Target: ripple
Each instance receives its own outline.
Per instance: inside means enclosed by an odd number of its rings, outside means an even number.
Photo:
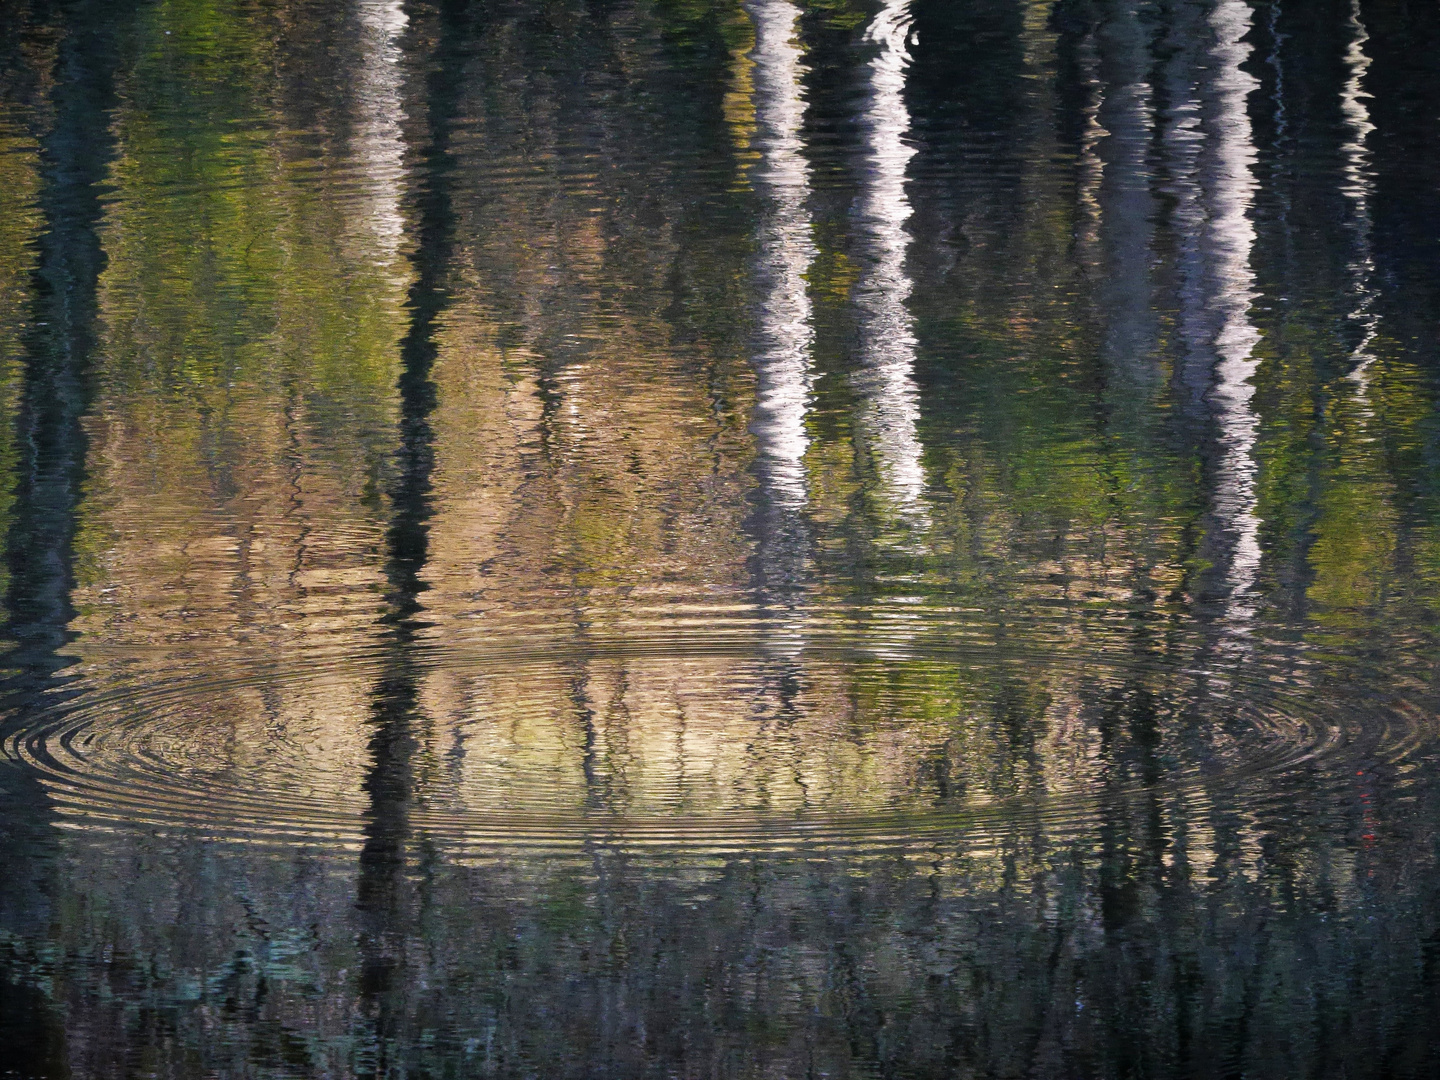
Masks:
[[[80,695],[34,716],[5,742],[5,753],[42,777],[63,826],[354,851],[385,837],[419,838],[469,858],[606,849],[640,854],[725,856],[765,850],[887,852],[939,844],[985,845],[1009,829],[1038,830],[1057,840],[1085,832],[1131,799],[1160,798],[1195,814],[1228,797],[1253,807],[1285,797],[1288,776],[1342,778],[1355,760],[1392,765],[1420,756],[1434,742],[1434,716],[1403,696],[1349,702],[1292,655],[1272,649],[1230,672],[1176,659],[961,644],[882,643],[833,633],[790,648],[735,630],[573,640],[431,644],[310,653],[282,663],[229,656]]]

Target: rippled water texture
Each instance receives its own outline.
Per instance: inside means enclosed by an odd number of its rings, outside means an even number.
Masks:
[[[1440,7],[1382,0],[0,0],[0,1077],[642,1077],[1429,1078],[1440,1074],[1440,348]]]

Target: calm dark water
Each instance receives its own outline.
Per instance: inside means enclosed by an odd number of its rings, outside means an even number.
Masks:
[[[24,1077],[1434,1077],[1440,1070],[1440,185],[1440,7],[1406,0],[159,0],[0,2],[0,748],[0,1075]]]

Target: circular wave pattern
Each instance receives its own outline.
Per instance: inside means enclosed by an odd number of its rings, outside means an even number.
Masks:
[[[682,851],[712,855],[775,849],[885,850],[950,842],[981,843],[1019,826],[1061,836],[1090,829],[1115,804],[1146,794],[1180,802],[1191,812],[1243,792],[1246,805],[1284,796],[1285,776],[1302,771],[1340,777],[1350,761],[1395,762],[1420,754],[1433,739],[1433,717],[1400,697],[1358,706],[1307,684],[1306,672],[1273,658],[1225,673],[1154,661],[963,647],[878,648],[836,637],[781,651],[734,637],[692,635],[565,644],[315,656],[302,664],[256,666],[230,677],[176,676],[78,697],[38,717],[6,741],[6,753],[40,775],[65,826],[89,829],[137,829],[242,842],[357,850],[381,836],[419,837],[467,853],[564,852],[600,845],[641,854]]]

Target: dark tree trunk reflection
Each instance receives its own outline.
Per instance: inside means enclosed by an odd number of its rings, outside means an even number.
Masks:
[[[427,559],[434,447],[430,418],[436,404],[436,387],[430,376],[437,353],[436,328],[449,303],[456,220],[451,204],[454,167],[450,144],[460,96],[467,18],[464,4],[444,3],[436,11],[419,4],[410,9],[408,34],[417,42],[433,34],[434,44],[412,60],[420,88],[418,142],[408,171],[419,180],[414,195],[414,281],[407,298],[411,324],[401,344],[399,445],[386,553],[388,639],[381,678],[375,690],[369,747],[373,761],[364,785],[369,801],[356,898],[362,918],[360,992],[373,1028],[368,1075],[389,1076],[396,1070],[394,1055],[410,1007],[406,941],[413,932],[414,911],[407,870],[413,837],[409,819],[413,796],[419,668],[414,646],[421,610],[422,577]]]
[[[39,235],[16,418],[16,480],[4,555],[9,565],[5,623],[7,680],[0,737],[9,738],[19,717],[43,704],[54,705],[63,693],[71,616],[77,510],[85,478],[86,444],[83,422],[90,398],[92,356],[97,342],[97,290],[105,259],[98,235],[104,183],[113,151],[109,120],[127,4],[79,3],[18,7],[0,31],[11,36],[3,56],[8,76],[22,76],[28,64],[51,64],[54,69],[33,71],[33,84],[53,86],[48,100],[33,111],[30,121],[39,149]],[[7,942],[0,946],[0,1039],[9,1068],[19,1075],[68,1076],[62,1011],[45,990],[44,960],[19,943],[37,939],[54,917],[54,874],[59,837],[46,793],[35,775],[7,759],[0,773],[0,924]]]

